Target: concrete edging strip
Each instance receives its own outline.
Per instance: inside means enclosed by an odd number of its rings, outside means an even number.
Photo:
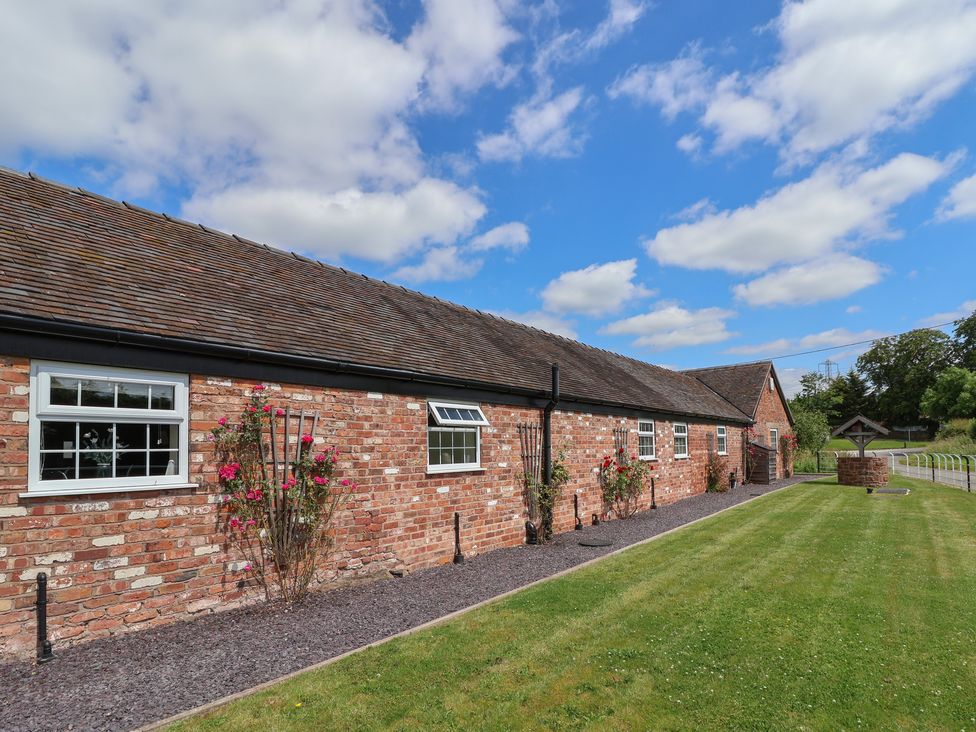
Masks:
[[[300,675],[323,668],[360,652],[450,621],[455,618],[506,598],[517,593],[543,583],[557,579],[632,549],[652,542],[698,523],[788,489],[809,482],[804,480],[768,492],[693,520],[681,525],[573,566],[458,610],[367,644],[241,691],[236,692],[158,721],[137,728],[132,732],[153,732],[193,716],[197,716],[282,683]]]

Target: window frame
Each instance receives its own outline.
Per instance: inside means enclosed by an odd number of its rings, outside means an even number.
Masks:
[[[31,361],[28,427],[28,479],[26,496],[85,494],[159,489],[196,486],[188,482],[189,456],[189,378],[187,374],[47,361]],[[178,470],[172,475],[157,475],[41,480],[41,430],[44,422],[177,425],[177,449],[167,451],[178,454]],[[139,409],[51,404],[51,380],[52,376],[83,380],[130,383],[173,387],[173,409],[152,409]],[[81,448],[76,444],[72,452],[76,452]]]
[[[638,437],[637,452],[639,460],[654,461],[658,459],[656,453],[656,424],[654,420],[648,419],[638,419],[638,426],[637,431]],[[651,453],[647,455],[642,454],[641,437],[651,437]],[[650,431],[642,429],[643,425],[650,425]]]
[[[770,445],[773,450],[778,451],[779,432],[778,428],[769,428]]]
[[[674,459],[686,459],[690,458],[690,432],[688,423],[677,422],[672,424]],[[677,441],[679,437],[678,430],[679,426],[684,428],[683,436],[685,443],[685,449],[683,453],[679,453],[677,449]]]
[[[716,450],[718,455],[728,455],[728,440],[727,427],[723,425],[716,426]],[[718,447],[724,442],[724,449]]]
[[[426,439],[425,452],[426,470],[427,474],[438,474],[468,472],[477,472],[485,470],[481,464],[482,455],[481,446],[481,429],[490,425],[479,404],[430,400],[427,404],[428,423],[425,435]],[[430,436],[432,432],[450,433],[465,432],[475,432],[476,462],[470,463],[430,464]],[[478,422],[447,419],[442,418],[436,411],[437,407],[476,409],[482,419]],[[435,424],[431,425],[429,420],[433,420]]]

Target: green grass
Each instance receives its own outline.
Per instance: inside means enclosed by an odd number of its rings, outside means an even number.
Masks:
[[[747,504],[557,580],[550,581],[436,627],[357,654],[171,728],[175,730],[600,730],[976,729],[976,496],[958,490],[895,477],[891,483],[914,489],[908,497],[873,496],[822,478]]]
[[[904,440],[890,439],[876,439],[869,444],[866,450],[898,449],[902,449],[906,447],[913,448],[923,448],[930,444],[926,441],[914,441],[909,442]],[[831,438],[823,449],[827,451],[847,451],[857,449],[850,441],[844,438]]]

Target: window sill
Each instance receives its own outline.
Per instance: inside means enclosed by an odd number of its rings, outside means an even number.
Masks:
[[[475,466],[460,466],[440,467],[428,466],[426,473],[428,475],[434,475],[471,472],[485,472],[487,469],[483,467]]]
[[[690,455],[686,454],[687,455],[675,455],[674,458],[676,460],[686,460],[690,459]]]
[[[646,462],[656,462],[659,460],[656,456],[652,457],[646,456],[639,456],[639,460]]]
[[[102,488],[56,488],[31,490],[17,494],[21,498],[33,498],[80,495],[98,495],[103,494],[186,489],[199,487],[199,483],[168,483],[166,484],[139,486],[117,486]]]
[[[721,452],[723,451],[720,451],[716,453],[719,456],[727,456],[728,454],[728,452],[727,451]]]

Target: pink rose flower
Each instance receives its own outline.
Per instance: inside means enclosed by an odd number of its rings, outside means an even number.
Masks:
[[[341,485],[345,486],[349,486],[350,485],[350,481],[348,479],[344,479],[341,481]]]
[[[270,413],[272,408],[270,405],[264,405],[263,410],[266,413]]]
[[[256,521],[253,519],[248,519],[246,523],[247,526],[252,526],[256,525]]]
[[[324,485],[328,483],[328,479],[321,477],[323,476],[315,476],[313,479],[316,484],[320,485]]]
[[[244,571],[247,572],[253,571],[252,570],[252,565],[249,563],[247,563],[244,567]]]
[[[301,442],[306,445],[314,443],[314,437],[310,434],[304,434],[301,438]]]
[[[276,416],[280,417],[285,415],[285,410],[280,408],[278,408],[275,413]]]
[[[327,455],[323,453],[321,453],[315,456],[315,462],[320,464],[325,462],[327,459]]]
[[[239,463],[231,463],[220,467],[219,472],[220,479],[229,480],[234,480],[237,476],[240,467]]]
[[[263,391],[267,388],[262,384],[258,384],[253,387],[253,391],[258,392]]]
[[[218,424],[221,426],[225,426],[228,422],[228,418],[225,416],[218,419]]]
[[[236,517],[232,517],[229,523],[231,527],[236,529],[236,528],[240,527],[241,523],[239,519]]]

